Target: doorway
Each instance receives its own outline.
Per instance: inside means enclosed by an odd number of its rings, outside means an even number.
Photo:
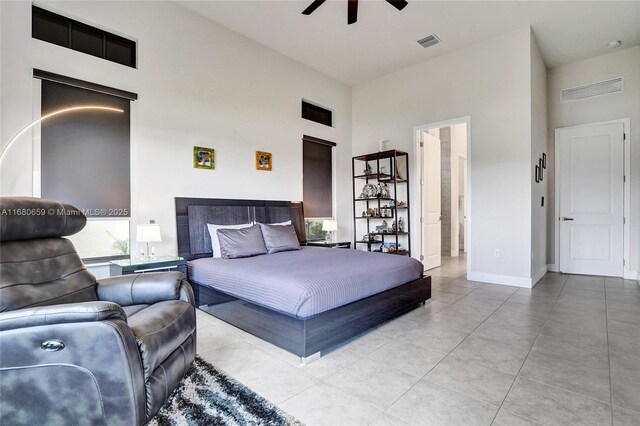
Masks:
[[[426,270],[441,266],[444,258],[457,257],[469,251],[470,244],[469,235],[469,199],[468,168],[469,118],[462,118],[415,128],[416,136],[416,154],[418,169],[416,186],[420,202],[417,210],[420,221],[420,258]]]
[[[556,202],[558,217],[556,232],[558,236],[556,243],[560,271],[567,273],[621,277],[625,275],[626,232],[625,207],[628,203],[626,196],[626,182],[625,123],[621,121],[556,129],[556,164],[557,176],[556,191],[557,197]]]

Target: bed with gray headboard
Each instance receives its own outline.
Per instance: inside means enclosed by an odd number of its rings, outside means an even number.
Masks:
[[[179,255],[188,260],[188,278],[194,289],[197,306],[206,312],[303,358],[316,354],[415,308],[431,297],[431,279],[422,275],[422,265],[410,258],[395,255],[366,253],[352,250],[305,247],[298,250],[239,259],[214,259],[207,224],[230,225],[253,223],[277,223],[291,221],[301,245],[305,243],[303,203],[283,201],[188,198],[175,198]]]

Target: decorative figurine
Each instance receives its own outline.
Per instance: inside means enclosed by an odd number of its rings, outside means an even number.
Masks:
[[[404,232],[405,223],[403,218],[400,218],[398,221],[398,231],[400,232]]]
[[[371,165],[367,162],[365,166],[364,174],[367,175],[372,174],[372,169]]]
[[[360,198],[375,198],[377,193],[377,189],[373,184],[369,183],[367,183],[363,188],[361,195],[360,193]]]
[[[362,217],[366,217],[367,216],[367,212],[365,211],[362,212]]]
[[[378,184],[378,189],[379,197],[382,198],[390,198],[390,190],[387,184],[383,182],[382,182]]]
[[[382,226],[383,228],[384,226],[384,232],[388,232],[388,224],[385,219],[384,221],[383,219],[381,227]]]

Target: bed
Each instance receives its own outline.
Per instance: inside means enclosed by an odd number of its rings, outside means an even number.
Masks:
[[[298,250],[238,259],[212,258],[211,240],[207,228],[208,223],[231,225],[254,222],[277,223],[290,220],[302,245],[305,239],[302,203],[283,201],[175,198],[179,255],[188,259],[188,278],[194,289],[197,307],[202,310],[305,359],[314,358],[323,351],[415,308],[430,298],[431,290],[430,277],[423,277],[422,264],[408,257],[349,250],[307,247]]]

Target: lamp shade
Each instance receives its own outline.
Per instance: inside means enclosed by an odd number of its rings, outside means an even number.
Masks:
[[[332,232],[337,231],[337,221],[333,220],[323,220],[323,224],[322,229],[323,231]]]
[[[137,225],[137,229],[136,242],[160,242],[161,240],[160,225],[155,223],[153,224],[143,224]]]

